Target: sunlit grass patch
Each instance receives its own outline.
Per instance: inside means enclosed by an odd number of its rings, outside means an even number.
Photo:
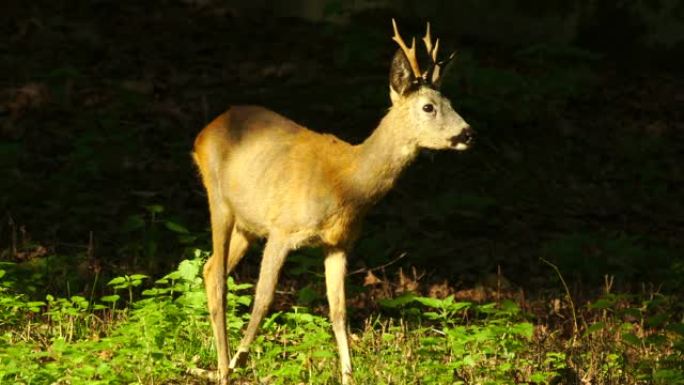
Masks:
[[[611,293],[608,286],[605,294],[588,304],[577,306],[578,331],[561,326],[566,322],[561,318],[551,323],[522,310],[518,303],[508,300],[482,304],[456,300],[453,295],[440,299],[410,293],[380,301],[381,310],[350,331],[355,380],[360,384],[568,384],[577,383],[612,384],[684,384],[684,324],[677,318],[678,304],[675,298],[656,293],[647,296]],[[181,262],[178,269],[151,284],[150,278],[140,275],[117,277],[109,282],[115,293],[98,299],[80,297],[58,298],[50,295],[43,301],[34,301],[21,292],[19,283],[7,273],[10,264],[0,274],[0,384],[118,384],[201,383],[205,381],[187,374],[190,368],[212,369],[215,364],[215,352],[207,315],[201,268],[205,255],[198,251],[195,258]],[[301,306],[273,313],[266,319],[252,348],[248,364],[234,375],[242,383],[275,384],[339,384],[337,352],[327,318]],[[229,338],[236,343],[248,318],[248,308],[252,299],[249,284],[237,284],[231,280],[228,313]],[[137,286],[149,287],[141,292]]]

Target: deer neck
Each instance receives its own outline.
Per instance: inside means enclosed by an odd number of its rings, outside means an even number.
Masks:
[[[392,108],[372,134],[362,143],[357,146],[358,156],[352,177],[354,190],[360,198],[371,204],[383,197],[393,186],[395,182],[402,172],[415,158],[418,152],[418,145],[406,133],[410,131],[404,127],[407,121],[406,112],[400,109]]]

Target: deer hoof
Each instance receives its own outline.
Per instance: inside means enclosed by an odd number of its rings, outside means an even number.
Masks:
[[[342,375],[342,385],[352,385],[356,384],[356,383],[353,378],[351,373],[349,372],[344,372]]]

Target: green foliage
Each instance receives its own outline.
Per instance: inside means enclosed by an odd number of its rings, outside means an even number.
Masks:
[[[126,275],[114,278],[109,281],[107,285],[112,286],[114,290],[127,289],[129,294],[129,301],[133,302],[133,288],[140,286],[142,283],[143,279],[149,278],[148,276],[141,274],[135,274],[130,276]]]
[[[356,382],[361,383],[396,384],[495,384],[526,383],[548,384],[571,381],[572,373],[594,379],[598,383],[629,383],[684,384],[684,326],[671,310],[677,306],[676,298],[655,294],[648,297],[607,293],[586,306],[583,311],[591,314],[575,338],[567,339],[538,325],[513,301],[481,304],[457,301],[453,295],[442,299],[409,294],[379,301],[386,311],[401,314],[400,318],[379,316],[351,335]],[[124,290],[130,295],[126,307],[116,309],[121,298],[115,293],[94,301],[78,295],[62,298],[49,295],[42,301],[35,301],[19,291],[11,273],[12,265],[5,264],[0,271],[0,383],[32,384],[37,383],[109,384],[185,382],[188,368],[212,368],[215,364],[215,353],[209,325],[201,272],[207,253],[196,251],[193,259],[181,261],[176,270],[164,276],[142,291],[140,299],[132,289],[142,287],[147,281],[148,276],[135,274],[113,278],[108,284],[114,290]],[[235,375],[269,384],[311,383],[316,384],[338,384],[336,347],[327,318],[302,307],[295,307],[288,311],[274,313],[266,319],[252,348],[251,363]],[[231,341],[237,341],[247,320],[251,296],[245,293],[251,284],[238,284],[229,278],[228,331]],[[299,293],[305,298],[314,294]]]
[[[608,293],[587,306],[601,312],[601,316],[587,326],[582,339],[593,342],[578,359],[596,373],[596,377],[605,381],[621,381],[649,379],[656,384],[682,383],[684,379],[684,357],[681,346],[684,341],[681,320],[675,318],[671,311],[673,303],[676,299],[657,294],[645,299],[630,295]],[[630,364],[630,359],[636,361]]]
[[[182,373],[177,362],[189,363],[194,354],[207,354],[210,344],[205,332],[208,327],[202,282],[198,275],[203,260],[199,253],[195,259],[183,261],[178,270],[157,281],[156,286],[144,293],[148,297],[133,302],[132,291],[128,309],[116,310],[117,295],[103,296],[100,303],[91,304],[83,297],[58,298],[47,296],[44,310],[37,321],[45,327],[30,328],[30,324],[16,325],[5,332],[0,343],[4,352],[0,370],[0,379],[14,383],[50,383],[58,380],[73,383],[107,383],[154,382]],[[112,279],[108,284],[116,290],[128,290],[141,285],[146,276],[136,274]],[[41,305],[34,302],[26,302],[26,306]],[[7,314],[9,309],[2,307],[2,315]],[[3,293],[2,300],[9,296]]]
[[[164,206],[157,204],[150,204],[143,207],[144,211],[140,213],[129,215],[124,222],[120,230],[127,235],[129,241],[121,248],[120,252],[151,261],[155,261],[158,256],[159,247],[170,238],[175,240],[179,245],[189,245],[194,243],[198,237],[196,234],[192,234],[188,229],[177,220],[164,216],[165,210]]]
[[[549,361],[542,367],[528,373],[520,373],[519,369],[533,365],[530,357],[529,344],[533,336],[534,328],[532,324],[522,320],[519,307],[512,302],[507,301],[497,304],[476,305],[469,302],[456,302],[452,296],[442,299],[422,297],[409,294],[395,299],[382,302],[383,306],[392,308],[410,306],[418,303],[428,308],[418,313],[426,320],[437,322],[438,328],[434,326],[423,326],[418,328],[416,337],[418,341],[417,353],[421,356],[422,364],[417,376],[427,383],[507,383],[508,379],[529,377],[528,381],[552,378],[562,366],[553,366],[557,361]],[[474,317],[474,321],[464,324],[465,320]],[[389,341],[395,338],[385,336]]]

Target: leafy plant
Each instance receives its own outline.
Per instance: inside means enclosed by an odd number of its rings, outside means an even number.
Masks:
[[[677,305],[676,298],[655,294],[645,298],[636,295],[612,294],[608,286],[604,295],[578,311],[581,329],[576,341],[532,323],[516,302],[506,300],[496,303],[479,304],[457,301],[453,295],[441,299],[409,294],[380,301],[384,309],[397,313],[400,317],[373,316],[361,329],[352,330],[351,339],[356,381],[361,383],[398,384],[509,384],[513,378],[516,383],[556,383],[573,380],[573,375],[603,383],[628,383],[681,384],[684,377],[684,325],[668,311]],[[211,368],[215,361],[213,337],[209,325],[201,270],[208,254],[196,250],[193,258],[181,261],[177,268],[156,281],[142,292],[142,298],[133,297],[130,290],[140,288],[148,281],[146,276],[133,274],[114,278],[110,287],[128,292],[129,300],[123,308],[117,308],[120,298],[115,293],[92,301],[77,295],[63,298],[50,295],[43,301],[33,301],[18,291],[7,273],[0,273],[0,383],[141,383],[188,382],[186,371],[192,368]],[[271,384],[309,383],[338,384],[337,354],[327,317],[304,307],[294,307],[290,310],[276,312],[267,317],[253,346],[249,364],[235,375]],[[227,323],[230,341],[237,341],[246,322],[252,297],[244,291],[252,286],[229,279]]]

